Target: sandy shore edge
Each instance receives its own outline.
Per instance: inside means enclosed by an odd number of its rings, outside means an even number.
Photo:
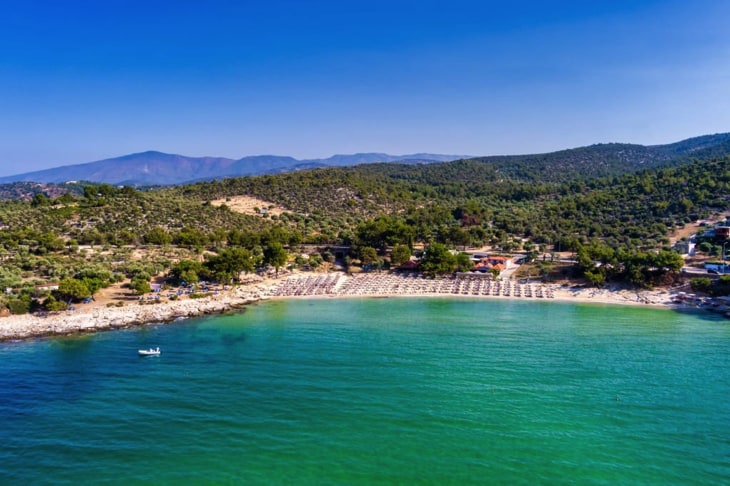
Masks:
[[[426,297],[462,297],[496,299],[543,300],[552,301],[666,307],[673,306],[672,295],[669,291],[640,291],[567,287],[553,284],[505,282],[491,282],[487,284],[485,280],[444,278],[436,279],[388,274],[369,274],[350,276],[341,273],[319,274],[302,273],[235,287],[229,291],[197,299],[186,299],[148,304],[131,303],[120,307],[91,306],[75,311],[40,316],[35,314],[17,315],[0,318],[0,340],[21,340],[35,337],[77,334],[156,323],[162,323],[203,315],[225,313],[265,299],[300,298]]]

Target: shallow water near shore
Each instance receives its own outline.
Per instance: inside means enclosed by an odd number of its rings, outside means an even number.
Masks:
[[[394,298],[360,299],[278,300],[250,307],[243,314],[219,316],[78,337],[0,344],[0,484],[127,483],[366,484],[379,483],[428,484],[572,482],[665,484],[669,483],[718,484],[730,477],[730,323],[712,315],[634,307],[496,300]],[[160,357],[137,357],[137,349],[160,345]]]

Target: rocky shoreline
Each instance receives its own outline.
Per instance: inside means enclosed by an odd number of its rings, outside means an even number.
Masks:
[[[0,319],[0,341],[18,340],[36,337],[67,335],[125,328],[153,323],[165,323],[205,315],[219,314],[238,309],[267,297],[268,291],[264,288],[241,287],[219,295],[159,303],[148,303],[132,304],[119,307],[95,307],[85,310],[41,315],[31,314],[12,316]]]

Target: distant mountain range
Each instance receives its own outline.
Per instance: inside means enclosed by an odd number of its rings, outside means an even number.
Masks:
[[[59,184],[71,181],[85,181],[117,185],[144,186],[176,185],[201,181],[265,174],[272,174],[327,167],[341,167],[375,163],[428,164],[466,159],[481,163],[505,178],[526,181],[560,182],[577,177],[585,179],[598,177],[617,176],[641,170],[681,165],[692,161],[723,157],[730,154],[730,132],[691,138],[671,144],[646,146],[635,144],[605,143],[541,154],[477,157],[420,153],[400,156],[381,153],[363,153],[348,155],[336,155],[323,159],[300,160],[286,156],[265,155],[244,157],[238,160],[212,157],[190,157],[151,151],[76,165],[72,165],[0,178],[0,184],[27,182]]]
[[[101,182],[116,185],[142,186],[173,185],[224,178],[279,173],[324,167],[345,166],[382,162],[389,163],[421,164],[452,161],[469,157],[462,155],[447,155],[420,153],[399,156],[380,153],[361,153],[349,155],[336,155],[323,159],[299,160],[291,157],[270,155],[248,156],[237,160],[217,157],[190,157],[153,151],[149,151],[104,160],[37,171],[12,176],[0,177],[0,183],[26,182],[47,183],[62,183],[70,181],[80,181]]]

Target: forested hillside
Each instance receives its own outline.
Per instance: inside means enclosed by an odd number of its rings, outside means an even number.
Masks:
[[[490,166],[471,160],[423,166],[378,165],[344,169],[330,169],[282,175],[227,180],[189,186],[181,190],[192,197],[205,199],[245,194],[250,194],[286,207],[294,214],[306,215],[312,221],[330,220],[338,228],[351,228],[354,221],[383,214],[414,224],[423,219],[434,219],[435,214],[449,215],[430,228],[422,228],[423,233],[443,232],[445,225],[457,237],[444,242],[455,244],[503,243],[510,239],[527,238],[536,243],[551,245],[571,234],[583,241],[600,237],[611,244],[647,248],[659,245],[671,228],[728,207],[728,157],[656,171],[647,170],[622,176],[560,183],[531,183],[503,178]]]
[[[78,195],[82,194],[83,190],[82,185],[76,184],[51,184],[28,182],[17,182],[13,183],[0,184],[0,201],[7,200],[24,200],[29,201],[39,193],[51,198],[56,198],[68,193]]]
[[[647,170],[618,177],[539,184],[501,178],[493,168],[472,160],[426,165],[402,165],[380,164],[347,168],[333,168],[270,176],[239,178],[150,191],[89,185],[81,196],[48,197],[40,193],[29,202],[15,201],[1,204],[0,221],[5,228],[0,241],[6,241],[20,232],[53,232],[63,239],[85,244],[141,244],[152,229],[163,229],[173,240],[182,230],[193,230],[207,236],[236,229],[256,232],[275,225],[289,232],[295,241],[336,243],[349,242],[362,222],[382,216],[405,223],[414,229],[416,241],[425,242],[432,238],[451,244],[506,244],[523,239],[542,245],[553,245],[570,235],[582,241],[597,237],[613,245],[647,248],[660,245],[670,228],[728,208],[730,157],[659,170]],[[286,208],[286,212],[279,217],[252,217],[209,204],[211,200],[247,194]],[[221,235],[201,239],[202,246],[227,240]]]
[[[550,153],[533,155],[485,157],[474,159],[489,165],[503,177],[535,182],[563,182],[576,179],[589,179],[618,176],[642,170],[684,165],[695,160],[707,160],[724,156],[730,153],[730,134],[724,133],[693,138],[672,144],[651,146],[612,143],[595,145]]]

